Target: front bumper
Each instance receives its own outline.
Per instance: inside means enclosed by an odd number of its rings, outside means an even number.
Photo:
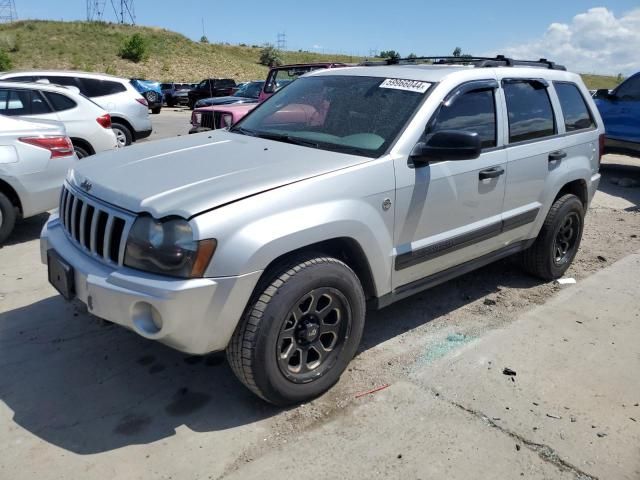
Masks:
[[[65,232],[58,216],[54,214],[43,229],[40,243],[42,262],[47,263],[47,251],[53,248],[73,269],[76,298],[87,306],[89,313],[123,326],[150,340],[155,340],[181,351],[192,354],[202,354],[225,349],[241,317],[261,273],[257,272],[235,277],[211,278],[182,280],[159,276],[124,267],[114,268],[96,259],[76,246]]]

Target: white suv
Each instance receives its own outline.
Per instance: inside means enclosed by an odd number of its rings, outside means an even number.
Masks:
[[[226,349],[230,365],[240,380],[257,395],[278,405],[306,401],[331,388],[356,352],[365,324],[366,308],[382,307],[503,257],[518,254],[526,270],[548,281],[562,276],[577,254],[584,226],[584,216],[598,185],[604,130],[601,118],[580,77],[545,61],[527,62],[500,59],[462,59],[472,65],[389,65],[319,70],[300,78],[268,99],[228,131],[221,130],[160,141],[111,156],[108,162],[82,162],[68,174],[58,215],[51,218],[42,233],[41,252],[54,286],[67,298],[79,298],[93,314],[124,326],[144,337],[196,355]]]
[[[151,135],[152,131],[152,126],[146,99],[133,87],[128,79],[102,74],[71,71],[21,71],[7,72],[0,75],[0,80],[10,80],[18,82],[34,82],[40,80],[47,80],[51,83],[59,85],[72,86],[78,88],[81,93],[95,102],[109,113],[112,119],[112,127],[120,145],[125,146]]]
[[[111,127],[111,117],[106,111],[72,87],[63,87],[50,84],[34,83],[10,82],[0,81],[0,114],[8,116],[19,116],[36,120],[48,120],[61,121],[65,126],[67,132],[73,143],[76,154],[79,158],[114,149],[119,146],[115,135]]]

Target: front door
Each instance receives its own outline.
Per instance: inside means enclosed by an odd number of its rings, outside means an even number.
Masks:
[[[446,130],[460,130],[476,132],[481,136],[483,151],[479,158],[470,160],[438,162],[416,168],[409,165],[406,158],[396,160],[395,164],[397,188],[393,288],[397,288],[486,254],[500,247],[501,217],[505,190],[506,152],[501,147],[504,138],[497,126],[501,123],[502,109],[497,107],[497,81],[488,80],[464,84],[449,94],[433,117],[425,131],[424,140],[437,131]]]

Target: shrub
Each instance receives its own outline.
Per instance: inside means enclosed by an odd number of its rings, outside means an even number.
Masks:
[[[200,43],[206,44],[210,43],[209,42],[208,38],[204,35],[200,38]]]
[[[4,71],[11,70],[13,63],[11,59],[7,53],[3,50],[0,49],[0,71]]]
[[[270,67],[275,66],[282,65],[282,61],[280,57],[280,51],[276,47],[271,44],[267,44],[261,49],[260,54],[259,63]]]
[[[119,56],[124,59],[138,63],[147,58],[148,54],[148,46],[146,40],[138,33],[136,33],[125,41],[119,52]]]

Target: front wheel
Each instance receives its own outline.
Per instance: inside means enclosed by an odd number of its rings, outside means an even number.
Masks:
[[[355,354],[361,339],[365,315],[365,297],[360,281],[354,272],[340,260],[330,257],[310,256],[296,260],[274,272],[265,288],[254,297],[237,328],[227,349],[227,357],[234,373],[251,391],[265,400],[276,405],[284,406],[308,401],[322,394],[335,384]]]
[[[0,246],[7,239],[14,229],[16,221],[16,209],[7,196],[0,192]]]
[[[528,272],[545,280],[552,280],[562,277],[573,261],[579,248],[584,226],[584,208],[580,199],[572,194],[567,194],[555,200],[533,245],[522,254],[522,265]]]

